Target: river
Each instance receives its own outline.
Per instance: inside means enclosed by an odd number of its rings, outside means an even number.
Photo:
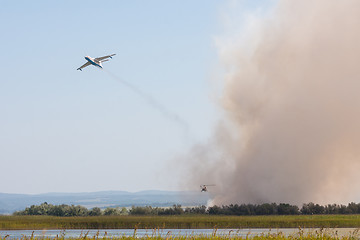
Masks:
[[[210,236],[215,234],[219,236],[220,235],[250,237],[257,235],[272,233],[270,234],[282,233],[285,235],[299,234],[299,228],[283,228],[281,229],[217,229],[216,231],[213,229],[161,229],[157,230],[141,229],[133,230],[135,229],[119,229],[79,230],[75,229],[63,230],[0,230],[0,237],[4,237],[7,236],[7,239],[18,239],[25,236],[29,237],[32,235],[35,237],[45,237],[54,238],[63,236],[66,238],[71,238],[83,236],[86,234],[89,238],[98,235],[99,239],[105,236],[110,237],[133,236],[139,237],[156,236],[166,237],[167,235],[176,236],[192,236],[205,235]],[[360,229],[352,228],[335,228],[323,230],[331,235],[344,236],[355,235],[359,237],[358,230]],[[304,232],[306,234],[310,232],[320,231],[320,229],[305,229]]]

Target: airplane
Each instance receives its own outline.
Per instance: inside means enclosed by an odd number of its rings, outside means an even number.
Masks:
[[[200,185],[201,191],[202,192],[207,192],[207,186],[217,186],[213,184],[209,184],[207,185]]]
[[[103,68],[101,63],[107,61],[109,61],[110,60],[106,58],[113,58],[111,57],[117,54],[112,54],[110,55],[109,55],[101,57],[96,58],[92,58],[88,56],[85,56],[85,58],[87,61],[86,63],[77,69],[78,70],[82,71],[82,68],[84,68],[90,65],[93,65],[99,67],[99,68]]]

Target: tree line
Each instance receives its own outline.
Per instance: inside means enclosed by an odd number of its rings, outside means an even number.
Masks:
[[[240,216],[251,215],[301,215],[324,214],[360,214],[360,203],[349,203],[348,205],[330,204],[324,206],[312,203],[303,204],[301,208],[297,206],[283,203],[245,204],[233,204],[229,205],[206,207],[207,206],[187,207],[185,208],[180,205],[174,205],[171,207],[163,208],[147,206],[143,207],[138,206],[134,206],[129,209],[125,208],[113,208],[109,207],[105,209],[101,209],[96,207],[89,209],[79,205],[68,205],[64,204],[60,205],[54,205],[45,202],[39,205],[33,205],[22,211],[13,212],[13,215],[38,215],[61,216],[97,216],[136,215],[171,215],[194,214],[223,215],[236,215]]]
[[[98,207],[95,207],[91,209],[86,209],[88,208],[78,205],[65,205],[67,204],[57,205],[49,204],[45,202],[39,205],[32,205],[24,210],[22,211],[17,211],[12,214],[15,215],[37,215],[60,216],[70,217],[75,216],[85,216],[118,215],[123,215],[127,214],[127,208],[107,208],[103,210]]]

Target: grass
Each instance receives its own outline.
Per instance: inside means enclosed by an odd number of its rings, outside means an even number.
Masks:
[[[153,229],[157,228],[180,229],[198,229],[205,228],[209,229],[218,228],[296,228],[300,227],[305,228],[333,228],[338,227],[343,228],[347,227],[356,228],[360,227],[360,215],[317,215],[265,216],[226,216],[192,215],[181,215],[179,216],[110,216],[88,217],[63,217],[41,216],[0,216],[0,230],[34,229],[129,229],[142,228]]]

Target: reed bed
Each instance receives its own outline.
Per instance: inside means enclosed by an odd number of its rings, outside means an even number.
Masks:
[[[220,216],[198,215],[182,215],[178,216],[108,216],[86,217],[64,217],[42,216],[0,216],[0,230],[33,229],[33,230],[40,229],[133,229],[137,228],[150,229],[160,228],[165,229],[192,229],[237,228],[296,228],[300,227],[305,228],[346,228],[356,228],[360,227],[360,215],[308,215],[274,216]]]

